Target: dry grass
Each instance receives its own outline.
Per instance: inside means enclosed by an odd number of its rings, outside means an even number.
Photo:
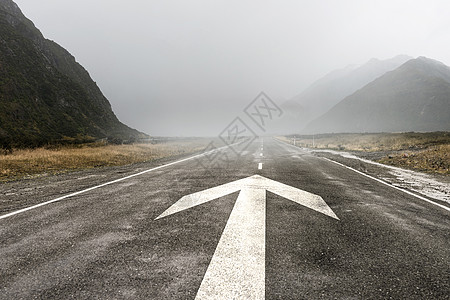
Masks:
[[[432,172],[450,175],[450,145],[441,145],[439,146],[435,146],[425,150],[417,151],[410,151],[399,154],[389,155],[378,161],[382,163],[405,168],[414,169],[419,171]]]
[[[170,142],[159,144],[110,145],[98,145],[66,146],[53,149],[42,148],[32,149],[14,150],[11,154],[5,155],[0,155],[0,181],[6,181],[25,177],[38,174],[49,173],[53,174],[73,170],[86,169],[107,166],[118,166],[140,162],[149,161],[161,158],[191,153],[202,150],[206,147],[208,141],[200,139],[198,140],[193,140]]]
[[[397,151],[411,149],[425,149],[431,146],[450,144],[450,132],[436,132],[434,133],[385,133],[363,134],[332,134],[301,136],[295,138],[297,146],[312,148],[341,150],[360,151],[370,152],[381,151]],[[283,137],[293,144],[294,136]]]

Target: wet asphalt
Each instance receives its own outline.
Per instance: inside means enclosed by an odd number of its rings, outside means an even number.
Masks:
[[[164,211],[183,196],[257,174],[321,196],[339,218],[334,219],[268,192],[266,196],[266,260],[265,299],[450,299],[450,212],[330,162],[318,156],[267,137],[256,140],[238,155],[231,149],[222,149],[220,156],[203,156],[175,164],[105,186],[0,220],[0,299],[194,299],[237,198],[238,192],[164,218],[155,220]],[[0,185],[0,216],[10,212],[175,161],[180,158],[116,168],[78,172]]]

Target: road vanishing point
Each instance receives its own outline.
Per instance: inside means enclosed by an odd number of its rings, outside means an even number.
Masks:
[[[356,170],[271,138],[260,138],[252,143],[238,156],[227,146],[216,151],[232,159],[217,160],[212,167],[205,167],[210,156],[202,154],[123,167],[84,171],[0,185],[0,201],[7,204],[0,215],[0,299],[450,299],[450,209],[447,204],[392,187],[382,181]]]

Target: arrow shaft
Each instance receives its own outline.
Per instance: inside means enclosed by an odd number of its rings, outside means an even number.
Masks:
[[[206,273],[196,296],[195,300],[212,299],[265,299],[265,236],[266,192],[264,189],[252,188],[246,188],[241,190]]]

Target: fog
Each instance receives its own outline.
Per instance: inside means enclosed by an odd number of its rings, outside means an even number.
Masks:
[[[201,1],[83,0],[15,0],[25,14],[48,37],[68,49],[89,72],[111,103],[114,111],[121,121],[132,127],[152,135],[190,136],[195,135],[217,135],[237,116],[242,115],[244,109],[261,91],[265,91],[275,102],[280,103],[296,95],[316,80],[332,70],[351,64],[362,64],[374,57],[384,59],[400,54],[431,57],[450,65],[450,3],[446,1],[220,1],[205,0]]]

